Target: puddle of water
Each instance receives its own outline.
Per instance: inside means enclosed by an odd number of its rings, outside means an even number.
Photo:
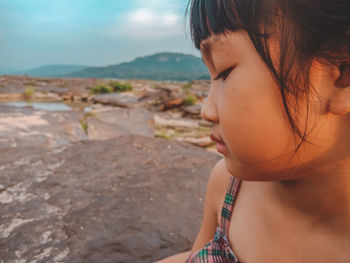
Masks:
[[[57,102],[3,102],[5,103],[1,103],[1,104],[13,106],[18,107],[31,107],[35,109],[41,110],[52,111],[68,111],[72,110],[72,108],[63,103]]]
[[[89,107],[84,107],[83,111],[86,113],[88,113],[92,112],[93,108],[92,110],[92,107],[91,107],[87,106]]]

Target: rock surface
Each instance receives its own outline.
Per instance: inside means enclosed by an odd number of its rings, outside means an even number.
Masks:
[[[184,116],[189,117],[196,119],[201,119],[201,112],[202,104],[196,104],[191,106],[183,107]]]
[[[11,106],[0,105],[0,149],[31,147],[54,147],[66,144],[70,142],[88,139],[80,124],[80,120],[82,116],[81,112],[76,111],[58,112],[51,112],[39,110],[35,110],[31,108],[19,108]]]
[[[156,122],[155,136],[163,138],[187,141],[195,145],[206,148],[213,146],[209,139],[210,129],[202,126],[200,113],[203,101],[208,92],[210,81],[178,82],[139,80],[116,80],[122,83],[128,83],[134,88],[127,92],[92,95],[91,89],[99,85],[111,86],[111,80],[115,83],[116,79],[99,79],[89,78],[85,79],[35,78],[27,76],[0,76],[0,101],[8,102],[16,100],[22,101],[26,98],[36,101],[62,101],[75,109],[79,107],[81,113],[74,112],[72,116],[59,114],[59,119],[66,119],[58,126],[59,134],[50,132],[45,128],[41,129],[47,135],[37,134],[39,144],[54,146],[64,142],[79,140],[87,135],[88,139],[97,139],[102,140],[114,138],[123,134],[137,134],[149,136],[153,130],[151,123],[147,120],[147,116],[141,113],[136,115],[145,117],[145,125],[137,131],[129,127],[137,127],[134,122],[125,122],[127,129],[116,123],[110,124],[103,119],[84,115],[81,105],[95,109],[97,106],[118,108],[137,109],[147,110],[156,116],[168,115],[166,123],[174,122],[174,126]],[[0,144],[15,146],[18,140],[18,131],[12,129],[17,140],[1,137]],[[181,120],[185,120],[190,124],[195,124],[190,126],[177,125]],[[86,134],[79,135],[76,127],[80,126]],[[52,124],[52,120],[46,121],[48,130]],[[70,129],[71,125],[75,127],[71,133]],[[48,114],[44,114],[47,118],[52,119]],[[64,140],[59,139],[61,133]],[[37,127],[33,131],[38,132]]]
[[[131,93],[111,93],[107,94],[101,94],[92,96],[90,100],[95,103],[98,103],[110,105],[120,107],[130,108],[135,106],[139,99],[139,97],[138,96]]]
[[[88,132],[88,137],[91,139],[103,140],[115,138],[121,135],[130,135],[130,134],[147,136],[154,137],[154,124],[153,115],[145,109],[141,108],[104,108],[106,109],[95,110],[93,116],[87,118],[87,122],[88,126],[87,130]]]
[[[116,139],[105,141],[85,141],[70,143],[61,147],[49,148],[30,147],[20,149],[14,148],[3,150],[0,162],[0,262],[82,262],[86,263],[93,262],[128,262],[139,263],[149,262],[190,249],[201,222],[206,184],[211,169],[220,157],[190,144],[134,135],[136,136],[122,136]]]
[[[67,144],[76,141],[93,139],[98,140],[105,140],[115,138],[121,135],[129,135],[133,134],[154,137],[154,126],[153,115],[145,109],[139,108],[132,109],[103,107],[94,109],[92,114],[86,117],[85,113],[78,110],[55,112],[36,110],[29,108],[0,105],[0,149],[30,147],[55,147]],[[82,126],[82,121],[88,125],[85,132]]]

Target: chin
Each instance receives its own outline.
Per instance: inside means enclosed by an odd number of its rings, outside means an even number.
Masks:
[[[288,179],[283,168],[276,170],[271,169],[271,165],[269,170],[268,168],[262,166],[244,165],[241,164],[236,161],[230,159],[226,157],[225,158],[225,166],[227,171],[233,176],[242,180],[247,181],[262,181],[260,182],[269,181],[275,181],[284,180]]]

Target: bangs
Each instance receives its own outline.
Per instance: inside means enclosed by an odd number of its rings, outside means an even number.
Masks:
[[[192,0],[187,7],[187,13],[189,13],[189,18],[191,34],[192,39],[194,44],[197,49],[200,49],[200,44],[202,40],[207,39],[210,35],[215,34],[213,35],[223,34],[228,31],[234,32],[243,29],[238,16],[237,11],[235,8],[232,0]]]

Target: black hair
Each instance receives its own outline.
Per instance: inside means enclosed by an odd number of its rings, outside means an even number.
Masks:
[[[293,153],[295,154],[304,141],[308,142],[306,136],[309,107],[309,94],[311,86],[309,76],[312,63],[314,59],[328,66],[338,66],[345,58],[349,58],[350,44],[350,0],[190,0],[187,6],[186,13],[189,17],[191,36],[196,48],[200,49],[201,42],[212,35],[224,35],[228,32],[243,30],[247,32],[257,51],[279,85],[286,113],[294,134],[296,133],[301,137],[301,141]],[[305,130],[303,134],[296,125],[295,119],[292,118],[290,109],[291,105],[287,100],[287,93],[292,94],[295,100],[294,109],[297,114],[298,97],[301,93],[306,96],[307,107]],[[273,34],[277,34],[280,48],[278,64],[274,66],[269,51],[268,40]]]

